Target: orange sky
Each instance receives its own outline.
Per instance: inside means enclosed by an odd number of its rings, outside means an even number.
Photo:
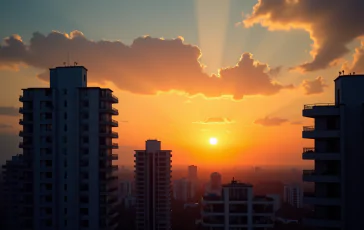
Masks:
[[[55,19],[47,25],[34,22],[25,28],[22,24],[9,24],[0,34],[4,40],[0,47],[0,135],[0,146],[6,159],[19,151],[5,137],[13,138],[19,131],[17,108],[21,105],[18,100],[22,88],[48,86],[48,68],[62,65],[70,51],[72,61],[77,61],[89,70],[89,86],[110,87],[119,99],[118,108],[120,115],[116,118],[119,122],[119,165],[133,165],[133,149],[143,149],[145,140],[157,138],[161,141],[163,148],[172,150],[174,165],[191,164],[208,166],[217,165],[301,165],[309,163],[301,160],[302,148],[313,146],[313,141],[301,139],[302,125],[312,125],[312,120],[302,118],[301,113],[304,104],[333,102],[333,82],[340,70],[364,72],[363,27],[356,24],[364,6],[358,1],[344,8],[343,1],[336,0],[328,7],[322,7],[327,1],[308,0],[294,1],[234,1],[203,0],[194,2],[186,1],[168,5],[162,4],[175,14],[162,15],[157,6],[148,17],[148,7],[133,14],[114,12],[115,6],[105,4],[109,13],[96,22],[77,20],[69,24],[60,19]],[[77,16],[79,12],[69,12],[59,9],[59,15],[66,15],[69,20]],[[129,17],[139,16],[139,20],[115,20],[122,16]],[[123,7],[139,9],[132,0]],[[212,136],[218,139],[218,145],[210,145],[209,140]],[[345,18],[336,17],[338,11],[348,11]],[[30,36],[29,28],[38,32]],[[179,24],[182,17],[189,23]],[[122,36],[117,37],[115,31],[122,31]],[[167,24],[165,17],[169,17],[172,24]],[[6,6],[9,13],[13,8]],[[96,10],[100,6],[91,6]],[[87,18],[86,12],[80,12]]]

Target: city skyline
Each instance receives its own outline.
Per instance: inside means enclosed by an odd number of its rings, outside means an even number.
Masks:
[[[334,4],[324,1],[278,1],[270,4],[266,1],[205,1],[177,1],[167,4],[165,0],[159,0],[152,3],[145,1],[141,4],[134,1],[110,2],[104,4],[96,1],[55,3],[51,6],[45,1],[30,3],[9,2],[0,9],[0,13],[8,20],[0,32],[0,38],[4,39],[0,47],[0,74],[2,78],[0,108],[0,146],[1,150],[0,163],[20,152],[18,148],[19,118],[19,97],[22,88],[41,87],[47,85],[48,68],[59,66],[68,61],[72,66],[75,61],[89,69],[90,85],[115,89],[114,93],[121,102],[115,107],[122,111],[118,119],[119,165],[132,165],[134,150],[142,148],[145,139],[154,138],[162,141],[165,148],[174,150],[174,165],[193,164],[203,167],[217,164],[223,166],[244,164],[249,165],[307,165],[312,163],[301,159],[303,147],[312,146],[312,140],[303,140],[301,136],[302,126],[312,125],[312,120],[301,117],[304,104],[333,102],[334,80],[340,71],[362,73],[362,46],[359,38],[364,34],[364,30],[351,25],[355,23],[357,12],[364,8],[363,4],[353,1],[347,6],[339,0]],[[337,22],[337,12],[351,14]],[[287,18],[280,17],[277,9],[287,12]],[[322,13],[325,4],[330,6],[330,13]],[[216,146],[209,143],[211,138],[217,138]],[[218,69],[222,69],[217,78]]]

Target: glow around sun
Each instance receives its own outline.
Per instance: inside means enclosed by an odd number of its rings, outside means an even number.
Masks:
[[[209,143],[212,145],[216,145],[218,142],[217,138],[213,137],[212,136],[209,140]]]

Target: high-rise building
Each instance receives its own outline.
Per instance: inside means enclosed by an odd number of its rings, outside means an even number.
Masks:
[[[293,206],[293,207],[300,208],[302,207],[302,201],[303,195],[301,186],[297,184],[288,184],[284,185],[284,194],[283,201]]]
[[[111,90],[95,87],[87,87],[87,69],[81,66],[67,66],[50,69],[50,88],[29,88],[23,90],[23,94],[19,99],[24,105],[18,110],[24,117],[19,121],[23,128],[19,135],[24,139],[18,146],[23,149],[22,159],[23,163],[23,176],[17,181],[23,185],[18,191],[27,203],[22,212],[31,217],[18,229],[67,229],[71,230],[84,229],[114,229],[118,226],[117,217],[118,190],[117,165],[112,164],[119,157],[111,151],[118,148],[118,144],[112,142],[112,138],[117,138],[118,134],[112,131],[112,127],[118,127],[118,122],[112,119],[112,115],[118,115],[118,111],[112,107],[112,103],[118,103],[118,99],[113,95]]]
[[[176,200],[185,201],[185,202],[193,198],[194,194],[194,189],[192,181],[189,180],[185,178],[180,178],[182,179],[176,180],[173,183],[173,191],[174,199]]]
[[[305,160],[314,160],[314,170],[303,170],[303,181],[314,183],[315,187],[314,193],[304,193],[303,203],[314,206],[314,212],[313,216],[308,217],[302,222],[308,226],[313,226],[318,229],[347,230],[362,229],[363,225],[361,221],[364,201],[364,186],[360,182],[360,178],[364,177],[364,157],[363,153],[364,147],[364,134],[363,130],[364,118],[364,75],[342,75],[335,79],[335,104],[321,104],[305,105],[303,111],[303,117],[314,118],[314,126],[304,126],[302,134],[303,138],[308,138],[314,140],[314,147],[304,148],[302,158]]]
[[[204,196],[202,202],[202,225],[204,229],[212,230],[213,229],[246,229],[250,230],[255,229],[266,229],[273,228],[274,224],[272,219],[274,216],[275,211],[279,210],[279,201],[277,200],[277,196],[254,196],[253,191],[253,186],[245,183],[240,183],[232,179],[232,182],[222,186],[221,195],[209,194]]]
[[[197,170],[197,166],[193,165],[189,165],[191,166],[188,166],[188,180],[192,181],[196,181],[198,179]]]
[[[210,176],[210,180],[205,187],[205,194],[213,193],[218,194],[222,193],[221,192],[222,181],[222,177],[220,173],[216,172],[213,172]]]
[[[172,168],[171,161],[172,157],[171,150],[161,150],[161,142],[157,140],[146,140],[146,150],[135,150],[135,170],[136,202],[136,222],[138,230],[171,230],[171,199],[172,193],[171,176]]]

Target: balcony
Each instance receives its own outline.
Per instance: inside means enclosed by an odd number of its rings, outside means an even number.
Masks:
[[[310,193],[306,192],[304,193],[303,202],[305,204],[313,205],[332,206],[337,206],[341,205],[341,203],[340,198],[336,197],[319,197],[314,194],[316,193]]]
[[[108,120],[104,119],[105,120],[101,120],[100,123],[102,124],[109,125],[113,127],[118,127],[118,121],[112,119]]]
[[[319,104],[321,103],[317,104],[304,105],[304,110],[303,108],[302,114],[304,117],[308,117],[313,118],[323,116],[337,116],[340,114],[340,110],[338,106],[332,103],[325,103]]]
[[[303,127],[302,136],[304,138],[312,139],[329,138],[339,138],[340,136],[340,129],[326,130],[315,129],[315,127],[313,126],[305,126]]]
[[[102,113],[106,113],[114,115],[119,115],[119,113],[117,109],[110,107],[108,108],[100,108],[100,112]]]
[[[118,98],[114,95],[111,93],[107,93],[103,95],[102,94],[101,99],[103,99],[109,101],[113,103],[118,103]]]
[[[19,148],[32,148],[32,144],[31,143],[21,142],[19,144]]]
[[[26,108],[20,107],[19,109],[19,113],[23,114],[28,113],[32,113],[32,109],[28,108]]]
[[[309,226],[321,228],[332,228],[341,229],[342,222],[338,220],[322,219],[315,217],[305,217],[307,218],[303,218],[302,222],[304,226]]]
[[[111,132],[102,132],[101,131],[100,136],[114,138],[118,138],[118,133],[117,132],[113,132],[109,131]]]
[[[314,170],[303,170],[302,180],[306,182],[310,182],[329,183],[339,183],[340,181],[340,175],[336,175],[331,173],[316,173],[316,171]]]
[[[305,160],[340,160],[340,153],[332,152],[317,152],[314,147],[309,148],[305,147],[307,148],[303,148],[302,159]]]

